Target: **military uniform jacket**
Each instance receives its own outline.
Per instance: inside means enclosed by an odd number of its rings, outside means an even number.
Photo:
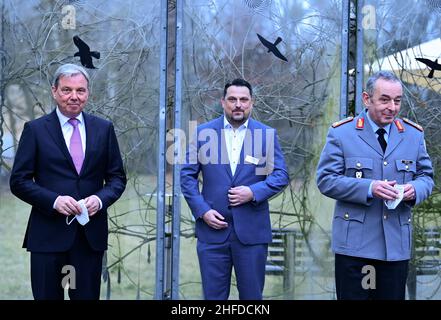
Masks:
[[[336,200],[334,215],[332,225],[332,248],[335,253],[353,256],[391,261],[410,260],[412,234],[411,208],[425,200],[430,194],[434,185],[432,165],[426,149],[422,128],[408,121],[397,119],[391,125],[387,147],[384,154],[364,111],[357,118],[335,124],[329,130],[326,142],[319,161],[317,172],[317,186],[323,194]],[[398,184],[413,184],[416,197],[414,201],[403,201],[393,210],[389,210],[380,198],[368,198],[369,186],[373,180],[396,180]]]

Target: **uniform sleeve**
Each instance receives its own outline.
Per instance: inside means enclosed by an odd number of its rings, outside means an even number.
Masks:
[[[421,139],[419,145],[418,157],[417,161],[416,174],[414,180],[410,182],[408,182],[414,186],[416,196],[414,205],[417,205],[423,201],[428,198],[432,191],[434,185],[433,176],[433,170],[431,161],[426,149],[426,146],[424,138],[424,134],[422,134]]]
[[[345,160],[344,151],[335,129],[331,128],[328,133],[325,145],[319,160],[317,172],[317,185],[321,193],[336,200],[351,202],[366,205],[371,205],[373,200],[372,198],[368,198],[369,187],[373,179],[358,178],[345,176]]]

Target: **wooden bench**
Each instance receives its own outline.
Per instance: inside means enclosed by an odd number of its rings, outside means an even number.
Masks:
[[[306,271],[311,272],[323,272],[323,267],[333,267],[333,255],[330,248],[329,237],[328,235],[317,236],[308,243],[301,231],[292,229],[272,229],[273,240],[268,247],[268,256],[266,266],[266,274],[271,275],[283,275],[287,272],[305,273]],[[328,266],[330,262],[332,265]]]
[[[315,276],[324,276],[332,277],[334,268],[334,256],[331,252],[329,240],[330,235],[327,235],[327,241],[323,243],[324,237],[317,237],[308,243],[303,235],[300,231],[291,229],[272,229],[273,241],[268,247],[268,256],[266,266],[266,275],[283,276],[283,293],[285,299],[294,299],[295,276],[300,274],[309,273]],[[441,274],[441,228],[428,228],[423,231],[422,237],[419,237],[414,249],[413,258],[409,266],[409,274],[407,283],[409,299],[413,301],[416,297],[417,276],[426,275],[434,275]],[[312,252],[314,247],[323,249],[322,254]],[[312,257],[315,253],[316,257]]]
[[[416,246],[415,249],[414,261],[417,275],[434,275],[438,274],[441,270],[441,233],[439,228],[434,228],[432,229],[425,229],[422,235],[422,238]]]
[[[286,248],[287,244],[286,238],[292,236],[296,237],[296,233],[291,231],[273,230],[272,232],[273,238],[272,243],[269,244],[268,249],[268,254],[266,266],[266,274],[271,275],[282,275],[287,266],[285,264],[285,258],[288,251],[292,250],[295,256],[295,245],[290,249]]]

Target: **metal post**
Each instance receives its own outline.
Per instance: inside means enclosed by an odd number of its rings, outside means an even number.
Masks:
[[[364,68],[363,49],[364,45],[363,28],[363,16],[362,9],[364,4],[364,0],[356,0],[356,24],[357,28],[356,37],[356,74],[355,103],[356,109],[355,107],[356,115],[363,111],[362,96],[363,88]]]
[[[164,296],[164,249],[165,221],[165,188],[166,166],[165,158],[166,142],[166,116],[167,94],[167,35],[168,13],[168,7],[167,0],[161,0],[161,19],[160,42],[160,86],[159,90],[158,145],[157,198],[157,215],[156,226],[157,230],[156,237],[156,253],[155,298],[157,300],[162,300]]]
[[[417,261],[415,245],[415,241],[412,241],[411,250],[411,257],[412,257],[409,262],[409,270],[407,280],[407,286],[408,296],[409,300],[416,300],[417,292],[417,265],[416,267]]]
[[[179,140],[183,138],[178,132],[181,127],[182,93],[182,84],[183,37],[182,30],[183,32],[183,8],[184,0],[176,0],[176,44],[175,59],[176,63],[175,68],[175,102],[174,125],[175,132],[174,141],[174,153],[175,159],[182,159],[181,153],[186,151],[180,149],[181,144]],[[179,261],[180,239],[180,215],[181,209],[180,196],[181,192],[180,187],[180,170],[179,165],[176,161],[173,167],[173,191],[172,242],[172,278],[171,299],[175,300],[179,299]]]
[[[347,117],[348,111],[348,67],[349,45],[349,26],[350,22],[349,17],[350,4],[350,0],[342,0],[342,22],[341,45],[341,78],[340,101],[340,119]]]
[[[5,4],[2,0],[1,8],[1,12],[0,16],[1,22],[0,27],[1,25],[0,35],[1,39],[0,52],[0,175],[2,174],[3,168],[3,159],[2,161],[3,153],[3,138],[4,134],[3,129],[4,117],[3,110],[5,87],[5,79],[4,75],[6,63],[5,35],[5,19],[6,21],[5,12]]]
[[[165,235],[164,244],[164,287],[163,300],[171,300],[172,282],[172,251],[173,253],[172,245],[173,241],[172,240],[172,223],[171,219],[172,215],[172,199],[173,199],[171,194],[166,194],[167,203],[166,208],[166,217],[165,228],[164,237]]]
[[[284,295],[284,299],[288,300],[289,299],[294,299],[295,291],[295,273],[296,239],[296,235],[295,231],[288,231],[283,234],[284,242],[284,268],[283,279]]]

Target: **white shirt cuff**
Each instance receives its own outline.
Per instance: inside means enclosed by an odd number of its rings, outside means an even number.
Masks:
[[[99,210],[101,210],[103,206],[101,199],[97,196],[95,195],[91,195],[94,197],[98,200],[99,204]]]

